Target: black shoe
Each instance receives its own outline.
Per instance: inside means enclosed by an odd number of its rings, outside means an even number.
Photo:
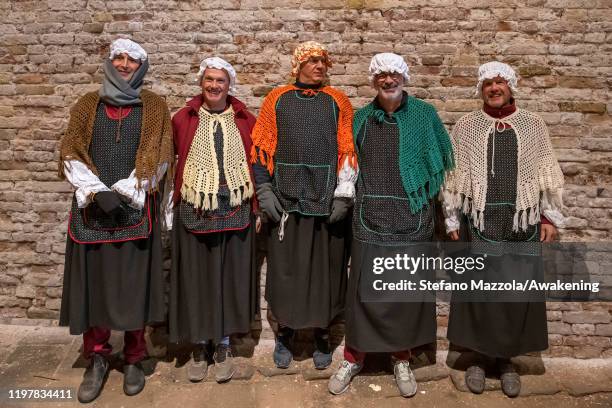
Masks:
[[[274,362],[277,368],[282,368],[284,369],[289,367],[293,358],[292,352],[290,350],[290,345],[293,335],[293,330],[288,328],[284,328],[279,329],[279,334],[277,337],[273,357]]]
[[[465,381],[466,385],[470,391],[476,394],[482,394],[484,390],[485,386],[485,372],[484,367],[478,365],[474,365],[469,367],[466,371],[465,376]]]
[[[132,364],[128,364],[124,365],[123,370],[124,376],[123,389],[125,394],[129,396],[135,395],[142,391],[145,385],[145,377],[143,369],[139,361],[138,363]]]
[[[313,354],[313,361],[316,369],[323,370],[327,368],[331,365],[332,361],[332,355],[329,343],[329,337],[328,330],[315,329],[314,338],[315,346],[315,350]]]
[[[91,358],[90,365],[86,370],[81,383],[79,387],[77,395],[79,402],[84,403],[90,402],[96,399],[100,393],[109,371],[109,363],[103,355],[94,353]]]

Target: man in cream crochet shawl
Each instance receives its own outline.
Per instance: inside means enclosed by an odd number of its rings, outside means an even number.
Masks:
[[[546,125],[541,117],[529,111],[516,107],[514,97],[517,90],[517,75],[509,65],[494,61],[480,66],[476,93],[483,99],[483,108],[465,115],[456,123],[451,136],[455,158],[456,168],[447,178],[441,196],[444,206],[446,230],[452,240],[464,239],[474,242],[500,243],[505,242],[549,242],[554,240],[563,221],[561,212],[563,175],[554,154]],[[520,391],[520,378],[509,359],[523,353],[545,350],[548,346],[545,302],[507,303],[451,303],[448,332],[448,338],[452,343],[478,352],[482,355],[495,358],[505,394],[514,398]],[[466,385],[475,393],[483,392],[485,375],[484,366],[475,364],[466,371]],[[460,213],[464,215],[465,223],[460,223]]]
[[[494,140],[489,135],[500,134],[507,129],[513,129],[517,140],[517,155],[518,167],[515,211],[512,225],[513,231],[526,230],[528,225],[543,224],[540,241],[551,241],[558,235],[555,226],[561,226],[563,217],[559,210],[562,206],[562,197],[563,175],[553,152],[547,128],[542,118],[531,112],[516,107],[513,94],[517,89],[517,77],[515,71],[507,64],[494,61],[482,65],[479,69],[479,78],[476,92],[484,101],[483,109],[466,114],[456,124],[451,135],[457,168],[446,180],[443,199],[448,210],[461,210],[466,214],[470,214],[475,227],[482,231],[486,228],[484,218],[487,195],[487,174],[495,175],[495,160],[488,164],[487,149],[488,143]],[[455,213],[449,213],[446,223],[447,232],[454,240],[458,239],[458,219]]]

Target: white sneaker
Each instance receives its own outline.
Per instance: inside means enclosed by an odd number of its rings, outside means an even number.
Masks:
[[[411,397],[415,395],[417,391],[417,385],[416,380],[407,360],[396,360],[394,363],[394,374],[396,383],[400,392],[400,395],[404,397]]]
[[[362,369],[363,365],[355,363],[351,363],[347,360],[343,360],[339,368],[335,374],[331,376],[328,385],[329,392],[335,395],[341,394],[347,390],[350,384],[352,378]]]

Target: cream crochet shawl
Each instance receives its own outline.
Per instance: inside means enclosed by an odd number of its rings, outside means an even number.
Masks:
[[[214,134],[219,125],[223,133],[223,154],[224,174],[230,193],[230,205],[233,207],[238,205],[243,201],[253,196],[254,189],[251,181],[247,159],[240,133],[235,121],[233,108],[231,106],[220,114],[211,113],[202,107],[199,111],[200,121],[186,159],[181,190],[182,198],[196,208],[211,211],[218,208],[218,200],[220,171],[215,148]]]
[[[545,210],[560,210],[562,206],[562,189],[564,182],[563,174],[553,152],[547,128],[542,118],[535,114],[518,108],[514,113],[501,119],[493,118],[481,110],[470,113],[464,116],[456,123],[451,136],[455,157],[456,167],[447,177],[442,194],[445,204],[455,210],[461,209],[464,214],[471,214],[476,228],[484,231],[484,220],[483,215],[486,203],[488,172],[487,154],[489,135],[497,129],[503,129],[505,124],[510,125],[516,134],[518,149],[518,171],[517,178],[516,211],[514,215],[513,231],[526,230],[528,225],[534,225],[540,221],[540,214]]]

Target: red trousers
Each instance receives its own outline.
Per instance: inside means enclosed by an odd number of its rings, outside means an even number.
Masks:
[[[345,345],[344,350],[344,359],[354,364],[356,363],[363,364],[365,357],[367,353],[365,352],[358,351],[350,347]],[[411,356],[411,350],[405,350],[391,353],[394,358],[398,360],[409,360]]]
[[[104,355],[110,354],[112,350],[112,346],[108,343],[111,333],[110,329],[98,327],[92,327],[83,334],[83,357],[89,359],[92,353],[98,353]],[[133,364],[143,359],[147,356],[146,347],[146,343],[144,337],[145,329],[124,332],[124,356],[126,364]]]

